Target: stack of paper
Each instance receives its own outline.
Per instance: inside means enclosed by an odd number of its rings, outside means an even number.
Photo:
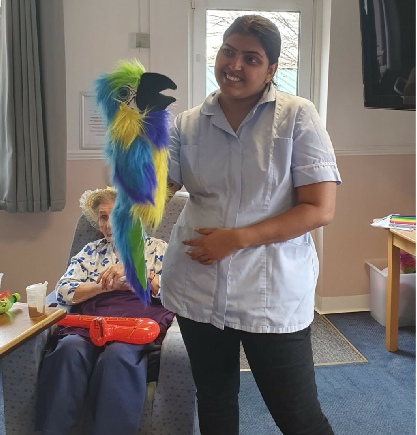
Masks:
[[[390,228],[411,231],[416,229],[416,215],[410,215],[392,214],[380,219],[377,219],[370,225],[375,227]]]
[[[416,216],[408,216],[396,214],[390,216],[390,228],[405,229],[415,229],[416,227]]]

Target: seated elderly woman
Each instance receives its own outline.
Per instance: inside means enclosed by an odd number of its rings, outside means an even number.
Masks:
[[[55,290],[59,302],[71,306],[71,312],[84,315],[151,318],[159,323],[160,334],[153,344],[141,345],[113,341],[99,347],[90,341],[88,328],[58,326],[50,338],[48,347],[39,372],[36,415],[36,429],[46,435],[66,435],[76,421],[88,391],[91,399],[94,424],[93,435],[136,434],[139,428],[142,408],[145,402],[147,377],[147,356],[150,350],[161,343],[175,315],[162,306],[159,299],[159,278],[162,271],[162,260],[167,244],[163,241],[148,236],[145,245],[145,255],[151,294],[151,304],[145,307],[126,282],[122,265],[113,246],[110,214],[115,202],[116,192],[112,187],[85,192],[79,201],[84,214],[104,235],[103,239],[91,242],[72,258],[69,267],[57,284]]]

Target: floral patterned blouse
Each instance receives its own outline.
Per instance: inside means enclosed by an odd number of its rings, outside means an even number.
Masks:
[[[111,265],[117,264],[120,261],[115,253],[113,245],[105,239],[101,239],[89,243],[76,255],[72,259],[65,273],[58,282],[55,288],[58,303],[69,305],[74,305],[73,300],[74,291],[81,283],[90,282],[95,282],[101,272]],[[162,261],[168,244],[165,241],[151,237],[147,237],[145,241],[145,260],[148,271],[152,271],[156,274],[161,275],[162,271]]]

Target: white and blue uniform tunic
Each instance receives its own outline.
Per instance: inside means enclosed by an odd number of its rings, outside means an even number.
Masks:
[[[280,92],[270,86],[236,131],[231,128],[219,105],[219,91],[209,95],[203,104],[177,116],[171,132],[169,177],[186,188],[190,196],[172,232],[165,257],[161,288],[162,302],[166,308],[182,316],[198,322],[210,323],[219,328],[229,327],[255,333],[287,333],[304,329],[312,322],[314,314],[314,293],[319,270],[317,255],[311,235],[307,233],[287,241],[242,249],[212,265],[203,265],[190,259],[186,252],[190,247],[182,244],[182,241],[200,237],[193,228],[236,228],[253,224],[287,211],[296,204],[296,187],[326,181],[341,182],[331,141],[313,104],[308,100]]]

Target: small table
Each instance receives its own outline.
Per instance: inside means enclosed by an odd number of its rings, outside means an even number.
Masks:
[[[387,288],[386,311],[386,349],[392,352],[396,351],[398,347],[399,308],[400,265],[400,249],[405,251],[415,256],[416,254],[416,231],[405,231],[390,229],[388,231],[388,275]]]
[[[40,333],[64,317],[67,313],[65,309],[52,307],[46,307],[44,315],[34,318],[29,318],[28,308],[26,303],[15,302],[9,311],[0,315],[0,359],[27,341]]]

